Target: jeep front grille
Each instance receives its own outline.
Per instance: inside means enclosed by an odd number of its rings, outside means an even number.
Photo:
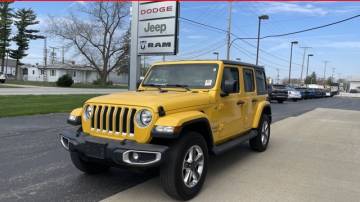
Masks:
[[[93,108],[94,113],[91,119],[91,130],[99,132],[107,133],[111,133],[117,135],[121,134],[122,135],[127,135],[134,136],[134,117],[136,112],[136,108],[123,107],[119,107],[103,105],[94,105]]]

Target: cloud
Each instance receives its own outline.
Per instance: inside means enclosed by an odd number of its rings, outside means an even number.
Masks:
[[[202,39],[207,38],[207,36],[203,35],[188,35],[187,38],[190,39]]]
[[[337,42],[333,42],[327,41],[329,42],[324,42],[316,46],[316,47],[331,48],[347,49],[352,48],[359,49],[360,47],[360,41],[345,41]]]
[[[312,15],[318,15],[323,16],[329,13],[329,11],[323,8],[316,6],[312,4],[305,4],[287,3],[265,3],[263,7],[259,8],[262,13],[270,14],[279,13],[294,13]]]

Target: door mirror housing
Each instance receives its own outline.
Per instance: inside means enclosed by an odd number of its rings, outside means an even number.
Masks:
[[[136,86],[137,90],[138,89],[144,78],[143,77],[139,77],[141,78],[137,81]]]

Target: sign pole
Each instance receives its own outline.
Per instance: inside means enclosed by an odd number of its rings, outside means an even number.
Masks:
[[[131,15],[132,13],[131,20],[131,37],[130,58],[130,64],[129,85],[129,90],[136,90],[137,88],[136,84],[140,77],[140,58],[138,54],[138,18],[139,2],[137,1],[132,1],[132,10]]]

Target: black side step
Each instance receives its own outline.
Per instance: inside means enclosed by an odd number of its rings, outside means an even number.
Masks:
[[[241,144],[242,143],[251,139],[257,135],[257,132],[254,130],[252,130],[247,133],[248,134],[242,135],[240,136],[227,142],[223,143],[219,145],[214,146],[212,149],[212,150],[215,155],[219,155]]]

